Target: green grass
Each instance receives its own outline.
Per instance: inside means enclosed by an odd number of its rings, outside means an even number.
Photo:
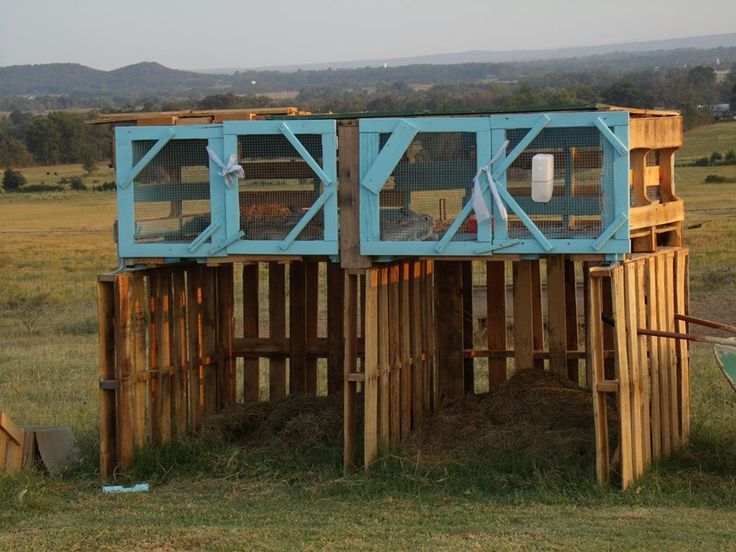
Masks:
[[[724,155],[731,149],[736,149],[736,122],[723,122],[694,129],[686,133],[686,138],[683,147],[677,152],[676,159],[677,163],[688,163],[703,157],[710,157],[713,151],[717,151]]]
[[[33,184],[58,184],[62,178],[69,179],[73,177],[81,177],[83,182],[88,188],[92,188],[106,182],[115,182],[115,171],[104,162],[98,162],[91,174],[87,174],[80,164],[38,166],[18,169],[25,176],[28,185]]]
[[[371,472],[342,476],[338,451],[323,451],[308,464],[297,452],[243,447],[202,437],[158,451],[147,451],[123,482],[151,481],[150,493],[110,496],[102,495],[97,478],[96,274],[116,267],[110,227],[115,215],[115,194],[69,193],[31,195],[0,194],[0,407],[22,424],[69,424],[82,445],[83,463],[71,473],[54,477],[31,472],[14,477],[0,477],[0,550],[106,550],[355,549],[616,549],[682,550],[730,548],[736,540],[736,396],[717,370],[709,348],[695,345],[692,352],[692,446],[656,467],[626,492],[596,486],[591,461],[555,463],[520,453],[503,452],[433,469],[423,467],[412,458],[390,457]],[[736,178],[736,167],[676,168],[677,192],[685,199],[688,212],[686,237],[691,253],[693,313],[736,323],[736,258],[736,184],[702,184],[707,173]],[[723,129],[736,132],[736,123],[695,130],[685,141],[695,156],[726,148],[701,137]],[[28,315],[31,329],[21,320]]]

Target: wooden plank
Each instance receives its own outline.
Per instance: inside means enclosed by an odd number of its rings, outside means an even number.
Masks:
[[[413,385],[411,355],[410,292],[409,283],[411,276],[412,262],[401,262],[400,293],[400,341],[399,360],[401,364],[401,439],[408,437],[411,428],[412,397]]]
[[[259,338],[259,275],[260,269],[258,263],[244,265],[242,272],[243,306],[243,338]],[[260,400],[260,358],[244,358],[244,385],[244,403],[249,404]]]
[[[400,347],[401,328],[400,295],[400,263],[393,263],[389,268],[389,332],[388,337],[389,351],[389,438],[391,446],[395,450],[398,445],[401,435],[401,370]]]
[[[657,226],[673,224],[684,220],[684,203],[681,199],[665,203],[654,203],[650,205],[630,207],[630,229],[634,231],[641,228],[647,228]]]
[[[269,338],[274,339],[281,339],[286,337],[285,273],[285,266],[277,262],[269,262],[268,266],[269,274]],[[269,362],[269,400],[283,399],[286,395],[286,366],[285,359],[271,358]]]
[[[591,281],[591,262],[583,262],[583,312],[585,317],[590,316],[590,303]],[[590,361],[591,357],[590,352],[588,349],[589,345],[588,332],[586,327],[585,343],[586,343],[586,354],[584,370],[585,372],[585,387],[591,390],[594,377],[593,368]],[[589,318],[586,318],[586,326],[589,324]]]
[[[643,384],[641,375],[640,356],[638,348],[640,340],[638,332],[638,305],[641,289],[638,285],[636,265],[633,263],[629,263],[624,266],[624,288],[626,348],[628,368],[629,372],[632,452],[633,477],[637,477],[643,474],[645,468],[644,433],[648,431],[648,427],[644,425],[642,413],[642,405],[643,405],[641,388]]]
[[[99,378],[100,382],[107,380],[115,380],[115,291],[113,282],[97,282],[98,302],[98,326],[99,330],[98,349],[98,356]],[[100,477],[106,479],[114,473],[116,462],[116,390],[101,389],[100,394],[99,417],[100,445]]]
[[[340,214],[340,261],[343,269],[365,269],[371,266],[371,258],[360,255],[360,207],[359,203],[360,193],[359,127],[356,120],[338,122],[338,179],[340,184],[338,188],[338,202]]]
[[[464,370],[463,273],[463,263],[456,261],[436,261],[435,266],[435,273],[436,311],[442,313],[441,321],[437,326],[438,363],[438,395],[440,408],[448,403],[462,398],[465,393]]]
[[[365,342],[365,355],[364,370],[365,374],[364,391],[364,464],[367,469],[376,459],[378,455],[379,415],[378,411],[379,375],[380,370],[379,365],[378,325],[379,321],[379,289],[380,269],[370,269],[367,274],[366,281],[365,306],[365,322],[363,327]]]
[[[462,275],[463,340],[463,349],[473,348],[474,331],[473,324],[473,261],[465,261],[461,263]],[[475,383],[474,362],[472,358],[465,357],[463,361],[464,394],[473,394],[475,391]]]
[[[650,150],[647,148],[640,148],[630,150],[630,166],[631,190],[630,194],[633,205],[637,207],[650,205],[652,203],[647,194],[645,177],[646,175],[646,159]]]
[[[217,280],[218,321],[217,332],[219,358],[218,373],[218,407],[222,408],[234,404],[236,400],[236,368],[233,353],[233,343],[235,322],[234,317],[234,273],[232,264],[224,264],[215,268]]]
[[[676,344],[677,348],[678,374],[679,398],[679,413],[681,441],[683,445],[689,443],[690,425],[690,383],[688,349],[689,345],[686,340],[678,340]],[[685,291],[687,286],[686,276],[687,266],[687,253],[683,250],[677,250],[675,260],[675,290],[676,294],[675,305],[676,314],[685,315],[686,311],[686,295]],[[684,333],[688,330],[686,322],[678,320],[675,331]]]
[[[655,117],[632,117],[629,122],[629,149],[642,148],[655,149],[672,147],[676,148],[682,146],[683,140],[683,135],[682,116],[677,116]]]
[[[115,378],[117,383],[116,426],[116,465],[123,470],[129,469],[133,462],[134,452],[134,392],[131,381],[132,373],[132,302],[131,277],[129,273],[117,274],[114,282],[115,310],[115,342],[116,346],[115,355]]]
[[[159,388],[160,384],[159,377],[160,368],[169,364],[160,365],[158,357],[159,343],[160,310],[159,281],[160,271],[156,269],[151,269],[144,274],[148,283],[148,324],[146,331],[148,338],[148,363],[147,374],[137,376],[139,381],[145,377],[148,389],[149,418],[150,424],[149,432],[150,442],[155,445],[160,444],[160,428],[161,406],[159,398]]]
[[[424,410],[423,392],[425,375],[423,367],[422,352],[423,326],[421,289],[422,265],[421,261],[413,261],[411,265],[412,274],[409,282],[410,290],[410,319],[411,345],[412,379],[413,383],[412,390],[412,418],[415,426],[423,420]]]
[[[666,457],[672,450],[672,436],[671,431],[672,425],[670,401],[671,377],[671,366],[669,352],[669,339],[658,338],[659,359],[660,401],[660,410],[662,430],[662,452]],[[667,331],[667,307],[668,295],[665,257],[660,254],[655,256],[657,286],[656,291],[657,329],[661,331]]]
[[[611,278],[613,317],[616,322],[614,330],[615,358],[615,375],[619,382],[618,404],[619,416],[619,447],[621,459],[621,485],[624,490],[633,482],[635,476],[634,467],[634,453],[632,435],[631,385],[628,361],[629,357],[627,336],[626,299],[623,267],[619,265],[611,269]]]
[[[153,411],[159,416],[158,429],[158,436],[160,444],[166,444],[171,441],[172,429],[172,393],[171,376],[167,373],[163,373],[162,368],[172,365],[171,358],[171,272],[166,269],[156,269],[155,283],[153,287],[157,295],[156,330],[157,359],[156,364],[159,368],[158,387],[158,409]]]
[[[532,266],[531,261],[518,261],[513,263],[513,288],[514,352],[514,372],[533,368],[534,364],[533,353],[533,319],[532,280]]]
[[[289,361],[289,384],[290,394],[302,394],[306,392],[306,304],[305,298],[306,288],[306,273],[305,262],[292,262],[289,266],[289,335],[290,352]]]
[[[488,261],[486,265],[486,304],[487,326],[487,345],[489,350],[506,349],[507,345],[506,289],[506,262]],[[507,363],[506,358],[489,358],[488,362],[489,376],[489,389],[493,389],[506,379]]]
[[[202,344],[203,356],[218,359],[216,364],[203,363],[202,367],[204,409],[205,414],[209,415],[215,413],[218,409],[218,382],[219,356],[217,352],[218,303],[217,290],[217,275],[215,267],[204,267],[202,274]]]
[[[307,354],[308,345],[311,340],[316,340],[318,332],[319,286],[319,262],[305,262],[305,295],[304,300],[305,316],[305,343],[304,347],[305,379],[305,392],[313,395],[317,395],[317,358]]]
[[[590,278],[589,283],[589,296],[587,316],[589,322],[586,337],[588,342],[587,349],[589,356],[588,365],[591,370],[592,378],[588,383],[593,393],[593,398],[596,451],[596,472],[598,482],[602,484],[609,482],[609,442],[606,394],[598,390],[598,385],[604,382],[605,378],[604,372],[603,325],[601,317],[602,311],[602,292],[603,278]]]
[[[573,351],[577,350],[579,346],[578,339],[578,315],[575,262],[566,256],[564,264],[565,294],[566,328],[566,333],[567,351]],[[579,361],[576,359],[568,357],[567,364],[567,378],[579,385],[580,384]]]
[[[131,351],[132,370],[131,375],[134,379],[134,390],[135,390],[133,427],[135,447],[141,450],[151,439],[149,420],[149,386],[147,380],[138,377],[146,372],[147,336],[147,330],[146,321],[148,317],[148,313],[144,279],[142,275],[138,274],[131,279],[132,336]]]
[[[380,281],[378,291],[378,322],[379,326],[378,335],[379,365],[380,369],[378,406],[379,404],[379,441],[384,446],[388,444],[390,435],[390,379],[389,324],[389,271],[388,267],[381,267],[380,272]]]
[[[189,375],[188,379],[189,387],[189,406],[190,428],[192,432],[200,427],[203,407],[202,394],[202,361],[203,357],[202,340],[202,307],[201,303],[202,289],[202,267],[198,265],[190,265],[187,269],[187,302]]]
[[[547,274],[548,322],[549,352],[550,356],[550,370],[562,377],[567,377],[568,371],[567,346],[567,312],[565,269],[565,259],[563,255],[548,256],[546,260]]]
[[[357,275],[342,271],[337,263],[333,263],[337,270],[331,268],[332,263],[328,263],[328,291],[335,288],[334,277],[338,274],[344,277],[344,292],[343,313],[342,318],[344,326],[343,395],[343,465],[345,471],[352,470],[355,466],[358,426],[357,393],[357,386],[355,382],[348,380],[351,374],[357,373],[357,333],[358,311]],[[329,331],[330,335],[339,333],[334,325]],[[329,379],[330,369],[328,365],[328,394],[332,393],[329,389]],[[333,325],[336,321],[336,317],[332,317]],[[331,304],[328,298],[328,309]]]
[[[328,395],[338,393],[342,387],[342,376],[345,341],[347,334],[343,338],[343,327],[347,322],[343,319],[346,312],[344,305],[345,279],[340,264],[333,262],[327,262],[327,339],[329,345],[327,359],[327,389]],[[356,317],[355,323],[355,342],[351,354],[357,355],[357,295],[350,300],[356,303],[352,306],[351,315]],[[351,285],[356,285],[355,293],[357,294],[357,282],[354,278]]]
[[[541,266],[539,260],[529,261],[531,265],[532,285],[531,291],[532,297],[532,336],[533,350],[544,350],[545,346],[544,341],[544,323],[542,309],[541,274]],[[534,359],[533,364],[535,369],[544,370],[544,361],[541,359]]]
[[[175,268],[172,275],[172,328],[171,351],[171,362],[177,367],[174,376],[175,397],[174,412],[174,428],[176,437],[181,438],[187,435],[188,413],[188,389],[187,332],[186,303],[187,299],[185,273],[184,268]]]
[[[660,402],[661,395],[660,388],[659,349],[659,339],[649,335],[646,339],[649,355],[650,383],[650,415],[652,459],[656,460],[660,458],[662,453],[662,422]],[[657,299],[657,276],[656,261],[654,256],[650,256],[644,259],[645,271],[645,293],[647,301],[646,320],[648,328],[658,328]]]
[[[638,409],[641,422],[641,441],[644,470],[651,464],[651,424],[650,415],[651,393],[650,372],[647,337],[639,334],[637,346],[638,354],[640,402]],[[646,294],[645,262],[641,260],[634,263],[636,280],[635,287],[637,291],[636,314],[636,328],[646,327],[647,321],[645,292]]]
[[[680,433],[679,384],[678,378],[677,347],[678,340],[665,339],[668,361],[669,383],[668,395],[669,399],[669,407],[670,431],[672,451],[679,449],[681,444]],[[666,293],[665,309],[666,325],[665,331],[675,332],[675,317],[674,319],[676,300],[675,279],[675,261],[673,252],[667,252],[659,255],[664,257]]]

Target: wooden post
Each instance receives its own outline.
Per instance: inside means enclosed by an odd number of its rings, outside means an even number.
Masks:
[[[187,434],[188,408],[187,398],[188,394],[187,386],[189,370],[187,356],[187,333],[186,304],[187,298],[185,272],[183,268],[179,267],[172,272],[172,324],[171,357],[175,372],[174,379],[175,397],[174,412],[175,420],[174,424],[175,434],[178,438],[182,438]]]
[[[533,368],[533,332],[532,265],[532,261],[517,261],[513,263],[514,323],[514,372]]]
[[[586,334],[587,342],[588,365],[592,373],[592,378],[588,382],[593,394],[596,450],[596,470],[598,482],[602,484],[609,481],[609,450],[607,408],[606,394],[600,389],[599,384],[605,380],[604,363],[602,308],[602,296],[603,278],[597,275],[588,279],[590,285],[587,318],[587,330]]]
[[[189,356],[189,404],[190,426],[191,431],[198,429],[201,423],[202,407],[202,365],[203,361],[202,338],[202,317],[201,310],[202,282],[202,267],[198,265],[191,265],[187,270],[187,305]]]
[[[353,303],[350,311],[355,320],[351,323],[355,325],[355,341],[351,354],[357,359],[357,276],[353,275],[351,280],[346,280],[339,263],[327,262],[327,331],[329,348],[327,362],[327,389],[328,395],[338,393],[343,385],[343,375],[342,370],[343,358],[347,358],[344,350],[347,333],[343,334],[343,327],[353,329],[344,318],[348,313],[347,306],[349,301]],[[352,292],[356,295],[351,298],[345,297],[345,287],[349,281],[355,288]],[[354,369],[350,369],[353,372],[357,371],[357,361]]]
[[[413,385],[411,355],[411,325],[410,294],[409,281],[411,277],[412,262],[402,262],[400,266],[400,299],[401,305],[400,310],[401,314],[400,323],[400,343],[399,360],[401,368],[401,439],[407,438],[411,428],[411,410]]]
[[[505,351],[507,347],[506,284],[506,263],[502,261],[487,261],[486,266],[487,338],[488,351]],[[507,363],[506,357],[496,357],[490,356],[488,360],[489,374],[489,389],[493,389],[506,379]]]
[[[412,379],[414,383],[412,390],[412,417],[415,425],[423,419],[424,409],[424,390],[425,372],[423,366],[423,328],[421,284],[422,274],[422,263],[418,260],[411,264],[412,276],[410,282],[410,302],[411,318],[410,322],[411,338],[411,353],[413,369]]]
[[[289,342],[290,346],[289,363],[289,386],[291,394],[301,394],[306,392],[306,351],[305,347],[306,337],[305,279],[306,271],[304,262],[290,262],[289,283]]]
[[[338,201],[340,212],[340,261],[343,269],[366,269],[371,267],[371,258],[360,255],[360,215],[359,198],[360,184],[359,129],[357,120],[338,121],[338,177],[340,184],[338,191]]]
[[[438,391],[440,407],[461,397],[465,394],[464,369],[463,273],[462,262],[452,261],[436,261],[435,266],[435,281],[436,303],[435,310],[442,315],[437,322],[438,368]]]
[[[98,315],[99,331],[98,352],[100,400],[99,420],[100,440],[100,476],[104,479],[109,477],[114,473],[117,459],[116,438],[116,392],[117,382],[115,372],[115,298],[114,279],[103,280],[99,278],[97,286],[98,296]]]
[[[285,266],[277,262],[269,262],[269,338],[273,341],[284,340],[286,336],[285,275]],[[269,364],[270,391],[269,396],[270,400],[283,399],[286,395],[286,384],[285,359],[280,357],[270,357]]]
[[[567,359],[567,309],[565,275],[565,258],[561,255],[548,256],[546,261],[547,271],[548,326],[549,338],[550,369],[562,377],[567,377],[568,368]]]
[[[355,466],[358,421],[357,416],[357,382],[350,381],[350,375],[357,372],[357,323],[358,319],[357,304],[358,300],[357,287],[358,275],[345,272],[344,277],[344,313],[342,318],[344,322],[344,350],[343,373],[344,407],[344,423],[343,432],[344,440],[343,463],[345,471],[352,470]],[[335,270],[328,269],[328,274],[335,278]],[[327,331],[331,335],[337,332],[337,327]],[[329,384],[330,365],[328,361],[328,388]],[[338,272],[342,273],[339,265],[335,264]],[[333,306],[334,302],[328,300],[328,304]],[[335,322],[334,316],[331,321]],[[332,369],[336,369],[333,364]]]
[[[629,263],[623,266],[624,301],[625,313],[619,313],[617,320],[625,321],[625,327],[627,362],[630,378],[631,443],[633,477],[638,477],[644,473],[645,465],[644,441],[643,434],[649,429],[644,427],[642,412],[642,395],[641,391],[642,383],[639,351],[638,316],[638,303],[641,290],[638,286],[636,267],[635,263]]]
[[[155,314],[157,335],[156,339],[157,351],[156,351],[158,371],[157,388],[158,388],[157,409],[153,410],[153,415],[158,417],[158,436],[160,444],[168,444],[171,439],[172,412],[171,357],[171,272],[163,267],[152,272],[152,292],[157,295],[157,310]]]
[[[379,409],[378,399],[379,387],[379,370],[378,329],[379,317],[378,292],[381,269],[376,268],[368,271],[365,280],[366,284],[365,305],[365,322],[363,328],[365,353],[364,410],[364,464],[367,469],[376,459],[378,455]]]
[[[380,373],[378,390],[379,422],[379,440],[382,445],[386,445],[389,441],[390,425],[389,427],[390,411],[389,395],[390,391],[390,381],[389,324],[389,269],[385,267],[380,267],[380,280],[378,290],[378,360]]]
[[[259,338],[259,263],[245,264],[242,271],[243,291],[243,338]],[[244,362],[244,400],[246,404],[260,401],[260,358],[245,357]]]
[[[619,441],[621,460],[621,480],[622,488],[626,489],[631,483],[634,477],[632,431],[631,395],[629,366],[628,361],[629,355],[627,337],[626,300],[624,284],[624,268],[620,265],[611,268],[611,277],[613,316],[615,321],[614,335],[615,353],[615,374],[619,387],[618,399],[619,421]]]
[[[389,441],[394,450],[398,445],[401,431],[400,396],[401,373],[400,350],[401,323],[400,300],[400,267],[399,263],[393,263],[389,268],[389,323],[388,342],[389,392],[388,396],[389,406]]]
[[[473,309],[473,265],[472,261],[464,261],[461,263],[462,277],[462,293],[463,315],[463,347],[467,350],[472,350],[474,346]],[[471,357],[463,358],[463,368],[464,390],[464,394],[474,394],[475,388],[474,359]]]
[[[148,349],[146,336],[147,304],[143,275],[137,274],[131,278],[132,337],[131,348],[132,371],[131,376],[134,380],[135,398],[134,422],[133,427],[135,443],[136,448],[141,449],[148,443],[151,437],[149,419],[149,375],[146,371],[146,353]]]
[[[212,414],[218,410],[218,382],[219,358],[217,354],[217,327],[218,323],[217,302],[217,283],[215,267],[204,267],[202,275],[202,333],[203,341],[202,348],[204,361],[203,366],[203,400],[205,414]]]
[[[678,377],[679,393],[679,410],[681,439],[683,446],[689,442],[690,426],[690,388],[688,346],[687,340],[677,340]],[[676,308],[675,313],[680,314],[687,314],[687,303],[686,292],[688,283],[686,278],[688,258],[687,252],[679,249],[676,254],[675,276]],[[678,320],[675,331],[682,333],[687,333],[687,323]]]
[[[659,339],[650,335],[647,339],[647,346],[649,351],[650,385],[651,400],[650,411],[652,459],[656,460],[660,458],[662,453],[662,432],[660,400],[661,396],[660,387],[659,354]],[[659,329],[657,310],[657,275],[655,258],[650,256],[645,259],[645,293],[647,301],[646,327],[650,328]]]
[[[234,320],[234,277],[232,264],[222,264],[216,268],[217,276],[218,324],[218,348],[219,352],[218,379],[218,407],[222,408],[235,403],[236,397],[236,379],[235,362],[233,354]]]
[[[568,351],[576,350],[579,348],[578,337],[578,316],[575,264],[573,260],[566,258],[564,263],[565,283],[566,336],[567,347]],[[580,378],[579,363],[578,359],[568,359],[567,364],[567,378],[580,385]]]
[[[305,392],[313,395],[317,395],[317,359],[314,355],[309,355],[307,344],[316,342],[318,334],[319,286],[319,262],[310,261],[304,263],[305,273],[304,306],[305,332],[304,358],[305,372]]]
[[[529,261],[531,265],[532,277],[532,332],[533,352],[538,351],[542,351],[545,349],[544,340],[544,323],[542,309],[541,270],[540,260]],[[544,370],[544,358],[533,358],[533,365],[535,369]]]

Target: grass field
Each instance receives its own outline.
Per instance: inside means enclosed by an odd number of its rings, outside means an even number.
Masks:
[[[713,151],[717,151],[724,155],[731,149],[736,150],[736,121],[730,121],[697,128],[688,132],[683,148],[677,154],[677,163],[687,163],[703,157],[710,157]]]
[[[411,458],[389,458],[372,472],[342,476],[334,454],[309,467],[296,455],[275,456],[229,444],[196,440],[145,456],[123,483],[147,480],[153,485],[149,494],[102,496],[97,478],[96,273],[116,267],[110,227],[115,215],[114,193],[0,194],[0,407],[22,424],[65,424],[72,427],[82,446],[84,461],[74,472],[55,477],[33,473],[0,478],[0,550],[214,550],[351,549],[355,550],[414,549],[664,549],[681,550],[733,548],[736,541],[736,396],[717,370],[709,348],[692,347],[692,387],[693,429],[691,446],[659,465],[626,492],[596,486],[592,465],[555,465],[536,457],[493,455],[483,460],[431,469],[421,467]],[[706,174],[736,175],[736,167],[677,168],[678,193],[688,202],[687,244],[692,248],[692,312],[736,324],[736,184],[702,184]],[[700,150],[725,149],[700,138],[728,125],[696,130]]]
[[[62,178],[69,179],[73,177],[81,177],[84,184],[90,189],[106,182],[115,182],[115,174],[114,169],[110,167],[105,163],[99,162],[91,174],[87,174],[80,164],[56,165],[31,167],[19,169],[26,179],[28,184],[58,184]]]

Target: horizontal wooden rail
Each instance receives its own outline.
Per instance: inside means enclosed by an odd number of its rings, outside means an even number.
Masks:
[[[727,324],[682,314],[676,313],[675,315],[675,319],[685,322],[695,324],[720,330],[727,332],[736,334],[736,326],[732,326]]]

